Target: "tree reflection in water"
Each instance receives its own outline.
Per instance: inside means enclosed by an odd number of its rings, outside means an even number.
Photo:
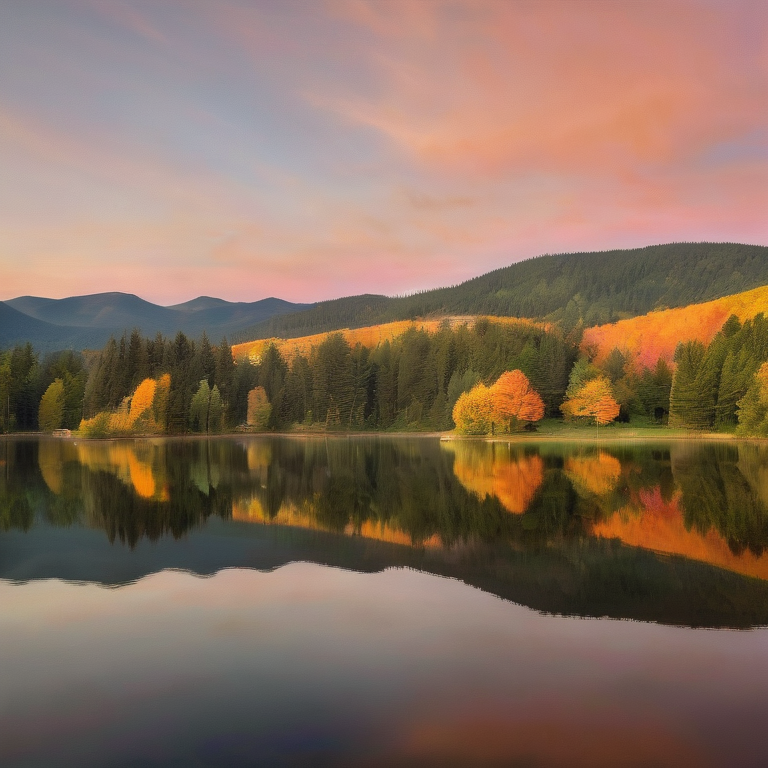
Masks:
[[[33,545],[34,531],[52,527],[104,531],[109,541],[136,550],[141,541],[197,537],[200,549],[158,550],[152,564],[138,556],[124,566],[136,574],[164,567],[183,567],[203,573],[230,566],[273,567],[296,558],[364,570],[404,565],[458,578],[509,599],[552,612],[620,616],[702,626],[747,626],[768,622],[767,509],[768,450],[752,444],[671,443],[663,445],[461,441],[454,444],[426,438],[242,438],[94,441],[41,439],[3,440],[0,473],[0,531],[27,531],[29,555],[9,542],[0,576],[114,579],[105,566],[117,556],[101,551],[89,562],[73,551],[69,561],[45,535]],[[205,535],[213,518],[227,528],[228,549]],[[262,542],[256,561],[232,543],[254,535]]]
[[[527,548],[588,537],[617,538],[629,545],[683,556],[761,578],[767,578],[765,547],[768,542],[768,450],[755,444],[674,443],[661,449],[643,444],[591,447],[576,444],[490,443],[483,441],[440,442],[423,439],[247,439],[112,441],[6,441],[0,500],[0,523],[4,529],[30,527],[37,509],[53,525],[81,524],[106,530],[109,537],[133,545],[143,537],[180,536],[212,515],[237,521],[298,527],[421,547],[450,547],[474,541],[491,542],[508,541]]]

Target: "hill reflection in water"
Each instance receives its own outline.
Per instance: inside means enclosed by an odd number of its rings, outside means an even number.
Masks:
[[[404,565],[458,578],[489,591],[543,611],[626,617],[689,625],[746,626],[768,622],[768,449],[755,444],[694,442],[597,444],[518,443],[471,441],[442,442],[425,438],[244,438],[115,441],[5,440],[0,446],[0,544],[0,577],[30,579],[54,576],[111,582],[88,558],[70,573],[64,565],[53,566],[50,532],[104,531],[114,558],[128,556],[137,577],[162,567],[184,567],[197,573],[230,566],[271,567],[296,558],[364,571]],[[270,557],[247,562],[231,548],[212,558],[186,552],[225,528],[230,541],[261,537]],[[146,541],[181,542],[172,556],[143,566]],[[58,539],[55,562],[67,562],[67,539]],[[26,531],[23,546],[13,535]],[[93,563],[109,559],[102,550]]]

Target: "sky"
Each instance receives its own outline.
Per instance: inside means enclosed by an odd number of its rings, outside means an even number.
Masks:
[[[313,301],[360,293],[400,294],[451,284],[532,256],[682,241],[723,241],[768,244],[768,3],[713,0],[427,0],[246,2],[242,0],[0,0],[0,300],[26,294],[54,297],[123,290],[166,305],[206,294],[243,302],[274,296],[295,301]]]

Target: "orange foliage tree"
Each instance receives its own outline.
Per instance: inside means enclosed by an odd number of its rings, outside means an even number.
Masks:
[[[605,425],[614,420],[619,414],[620,406],[613,396],[610,380],[603,376],[599,376],[585,383],[573,396],[565,401],[560,408],[567,417],[581,417],[594,418],[597,425]]]
[[[153,403],[157,386],[156,379],[148,378],[142,381],[136,389],[131,399],[129,417],[130,423],[133,424],[144,414],[149,410]]]
[[[515,370],[503,373],[491,388],[491,392],[493,411],[493,421],[500,421],[510,432],[521,422],[529,423],[538,421],[543,418],[545,407],[542,399],[536,391],[532,388],[528,379],[522,371]]]
[[[544,463],[540,455],[526,455],[513,451],[503,444],[454,441],[440,445],[455,455],[453,470],[460,483],[469,491],[482,500],[489,496],[495,496],[505,509],[514,514],[523,514],[536,494],[544,479]]]

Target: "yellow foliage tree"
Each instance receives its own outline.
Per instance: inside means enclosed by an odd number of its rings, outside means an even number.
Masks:
[[[619,460],[604,451],[600,451],[596,457],[570,457],[566,460],[564,469],[567,476],[572,480],[578,491],[582,491],[582,495],[587,492],[600,496],[610,493],[616,487],[621,475],[621,464]]]
[[[65,393],[62,379],[56,379],[46,390],[40,401],[38,417],[39,425],[41,430],[49,432],[60,428],[63,420],[64,399]]]
[[[168,373],[156,380],[148,378],[142,381],[131,396],[125,398],[114,413],[102,412],[90,419],[82,419],[79,430],[83,437],[106,437],[120,435],[155,433],[164,432],[171,377]]]
[[[267,426],[271,412],[272,407],[269,401],[264,387],[259,386],[249,391],[248,396],[248,400],[247,421],[248,425],[258,430],[265,430]]]
[[[132,425],[151,408],[157,387],[157,383],[155,379],[147,378],[140,383],[132,396],[131,401],[129,415],[129,420]]]
[[[603,376],[599,376],[585,383],[572,397],[567,399],[560,408],[567,417],[581,417],[594,418],[598,426],[607,424],[614,420],[619,414],[620,406],[613,396],[610,380]]]
[[[491,389],[480,383],[467,392],[463,393],[458,399],[454,407],[452,415],[458,432],[462,434],[472,434],[476,435],[487,434],[491,429],[493,410],[493,398]]]
[[[111,415],[109,425],[110,432],[115,435],[125,435],[130,434],[131,430],[130,409],[130,397],[125,397],[118,408],[116,412]]]
[[[536,391],[531,387],[530,382],[523,372],[518,370],[504,372],[491,388],[493,410],[492,417],[494,422],[500,422],[511,432],[520,422],[533,423],[543,418],[545,407],[542,399]]]

